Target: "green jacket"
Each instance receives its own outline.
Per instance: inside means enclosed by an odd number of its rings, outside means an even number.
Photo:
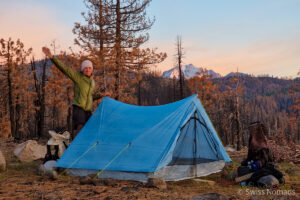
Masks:
[[[73,102],[72,104],[80,107],[86,111],[92,111],[93,101],[94,100],[101,98],[101,95],[94,95],[95,84],[94,80],[84,75],[80,72],[76,72],[72,69],[71,68],[66,66],[57,58],[53,56],[51,59],[55,66],[67,76],[74,82],[74,97]]]

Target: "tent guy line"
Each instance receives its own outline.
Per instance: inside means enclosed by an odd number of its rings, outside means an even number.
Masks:
[[[95,177],[95,178],[97,177],[98,179],[100,175],[105,171],[107,167],[109,167],[120,155],[131,146],[131,142],[127,144],[114,158],[100,171],[99,171]]]

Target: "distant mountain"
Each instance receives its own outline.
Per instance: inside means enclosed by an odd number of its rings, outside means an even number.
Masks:
[[[195,76],[198,76],[197,73],[204,69],[200,67],[195,67],[194,65],[190,64],[188,65],[182,66],[182,71],[184,75],[185,78],[187,79],[191,78]],[[169,70],[165,71],[164,71],[162,76],[165,78],[172,78],[174,77],[178,79],[179,77],[179,67],[177,66]],[[208,70],[208,73],[210,76],[211,74],[213,78],[220,78],[221,76],[221,75],[217,73],[212,70]]]
[[[249,76],[249,75],[244,73],[238,72],[232,72],[223,77],[228,78],[237,76],[242,77]]]

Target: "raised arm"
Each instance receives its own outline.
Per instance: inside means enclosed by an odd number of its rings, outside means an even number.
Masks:
[[[54,63],[57,68],[67,76],[73,81],[75,82],[79,82],[79,77],[78,73],[73,70],[72,68],[68,67],[61,62],[58,58],[52,55],[49,49],[50,48],[44,47],[43,46],[42,50],[45,55],[49,58],[50,58],[53,63]]]

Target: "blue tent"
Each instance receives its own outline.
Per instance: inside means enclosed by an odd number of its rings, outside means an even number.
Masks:
[[[148,177],[161,177],[167,180],[177,180],[205,175],[219,171],[224,167],[225,162],[231,161],[223,147],[221,142],[216,132],[197,95],[194,95],[179,101],[165,105],[155,106],[138,106],[126,104],[107,97],[104,98],[92,116],[62,156],[57,162],[56,167],[69,168],[71,173],[75,175],[87,175],[101,171],[100,178],[111,178],[146,181]]]

